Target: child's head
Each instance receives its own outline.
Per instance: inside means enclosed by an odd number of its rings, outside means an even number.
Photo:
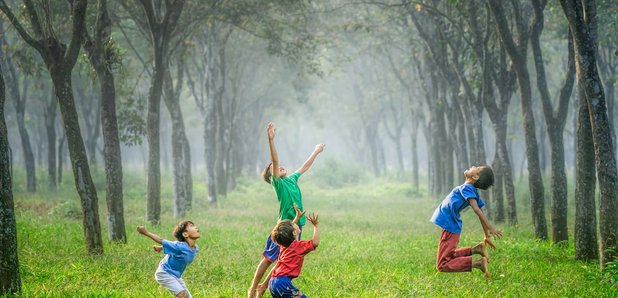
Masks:
[[[463,172],[467,179],[470,179],[473,183],[474,187],[485,190],[492,186],[494,182],[494,176],[493,171],[491,167],[487,165],[481,165],[477,166],[474,166]]]
[[[189,220],[185,220],[180,222],[174,227],[173,234],[178,241],[185,242],[187,238],[198,239],[200,236],[199,230],[197,226],[195,226],[193,222]]]
[[[263,169],[262,174],[263,177],[266,183],[271,183],[271,179],[273,170],[272,166],[272,162],[271,162]],[[285,177],[287,173],[285,169],[285,168],[280,166],[279,169],[279,177],[283,178]]]
[[[298,225],[294,223],[290,220],[280,220],[277,224],[273,229],[271,233],[271,237],[274,242],[285,247],[287,247],[296,239],[300,232],[300,229]]]

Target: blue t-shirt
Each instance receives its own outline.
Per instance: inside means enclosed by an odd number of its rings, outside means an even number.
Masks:
[[[173,275],[180,278],[186,268],[193,260],[195,256],[199,249],[197,244],[193,250],[186,242],[180,241],[173,241],[163,240],[162,243],[163,251],[166,255],[160,262],[159,266],[161,266],[164,271]]]
[[[477,203],[480,209],[485,205],[484,201],[479,197],[477,189],[471,184],[465,183],[456,187],[455,187],[436,209],[431,219],[433,223],[454,234],[460,234],[462,229],[462,221],[460,216],[460,212],[470,206],[468,199],[473,198],[477,200]]]

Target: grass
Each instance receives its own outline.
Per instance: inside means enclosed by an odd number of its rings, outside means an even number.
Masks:
[[[435,255],[440,230],[428,221],[439,200],[415,193],[407,183],[387,181],[374,181],[352,186],[332,188],[317,184],[313,176],[308,176],[301,182],[306,210],[319,212],[322,232],[321,246],[306,257],[301,275],[293,283],[310,297],[467,297],[474,296],[495,297],[617,297],[618,293],[616,271],[601,272],[596,264],[575,261],[572,240],[566,248],[558,248],[550,243],[533,240],[532,226],[522,224],[515,227],[497,226],[504,230],[505,237],[495,242],[499,249],[490,253],[492,278],[486,282],[480,272],[454,274],[438,273],[435,269]],[[171,297],[152,277],[162,255],[149,249],[155,243],[135,232],[135,226],[144,224],[146,183],[143,175],[125,175],[125,218],[129,244],[123,245],[105,243],[105,253],[95,258],[86,253],[79,213],[79,200],[69,179],[57,192],[40,191],[36,194],[25,194],[19,188],[15,193],[20,269],[23,287],[22,297]],[[201,178],[196,178],[194,209],[186,216],[200,226],[202,237],[198,242],[200,252],[183,276],[194,297],[244,297],[250,283],[267,235],[276,221],[278,208],[273,190],[259,179],[241,180],[236,190],[213,206],[205,203],[206,191]],[[171,186],[164,186],[162,193],[162,223],[157,226],[146,225],[151,231],[169,239],[176,221],[171,214]],[[472,212],[465,212],[461,245],[472,245],[483,239],[480,224]],[[100,211],[104,240],[106,235],[104,194],[99,194]],[[529,211],[519,209],[520,223],[529,222]],[[306,225],[302,239],[310,239],[313,227]],[[161,181],[170,181],[168,176]]]

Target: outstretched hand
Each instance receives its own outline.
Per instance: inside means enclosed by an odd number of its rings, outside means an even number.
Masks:
[[[296,218],[299,218],[303,216],[306,212],[307,211],[301,211],[298,206],[294,202],[293,206],[296,213]]]
[[[275,128],[273,123],[271,122],[269,122],[267,128],[268,137],[270,140],[274,139],[276,131],[276,128]]]
[[[313,225],[317,227],[319,223],[318,216],[318,214],[314,213],[312,213],[306,216],[307,220],[311,222],[312,224]]]
[[[503,235],[501,230],[492,229],[488,231],[488,235],[486,235],[484,240],[485,244],[489,246],[492,250],[493,250],[497,249],[491,240],[492,235],[494,238],[495,239],[500,239],[502,236]]]
[[[320,153],[324,150],[325,144],[317,144],[315,147],[314,152],[319,153]]]
[[[144,234],[148,233],[147,229],[143,226],[139,226],[138,225],[137,230],[140,234]]]

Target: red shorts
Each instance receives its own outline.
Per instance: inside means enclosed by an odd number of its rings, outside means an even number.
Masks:
[[[443,230],[440,239],[437,256],[436,266],[439,272],[470,272],[472,269],[472,256],[471,258],[472,251],[470,247],[457,248],[460,236],[459,234],[456,234]]]

